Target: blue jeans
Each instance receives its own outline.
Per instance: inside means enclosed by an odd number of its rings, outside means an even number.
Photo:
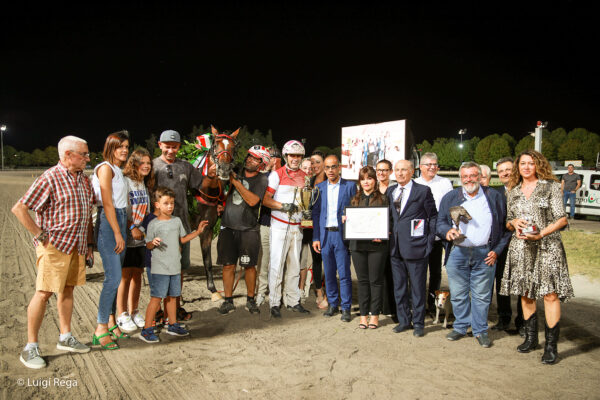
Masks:
[[[109,320],[109,316],[115,313],[115,303],[117,290],[121,280],[121,271],[126,252],[124,251],[117,255],[114,250],[116,244],[113,231],[107,219],[103,207],[100,211],[97,245],[102,260],[104,271],[104,277],[103,286],[100,295],[97,322],[103,324],[107,324]],[[127,219],[126,208],[115,209],[118,224],[124,240],[126,240]]]
[[[350,267],[350,256],[349,251],[343,241],[341,232],[325,231],[325,244],[321,250],[326,287],[326,293],[329,304],[333,307],[337,307],[339,303],[340,291],[341,295],[341,309],[350,311],[352,303],[352,283]],[[340,290],[338,292],[337,275],[339,275],[339,286]]]
[[[566,210],[567,201],[569,202],[570,206],[570,217],[574,219],[575,211],[575,207],[576,193],[572,193],[569,191],[563,191],[563,203]]]
[[[488,245],[470,248],[455,246],[452,249],[446,266],[453,310],[456,319],[453,326],[454,330],[462,334],[466,334],[467,328],[471,325],[474,336],[478,336],[488,330],[487,318],[495,274],[495,264],[489,267],[484,261],[490,249]]]

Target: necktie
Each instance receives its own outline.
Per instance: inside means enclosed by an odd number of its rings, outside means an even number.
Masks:
[[[393,203],[398,214],[399,216],[401,213],[401,205],[403,194],[404,187],[399,187],[400,192],[396,199],[395,199]]]

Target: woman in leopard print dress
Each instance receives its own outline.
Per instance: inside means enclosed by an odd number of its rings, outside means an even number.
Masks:
[[[553,364],[557,358],[556,344],[559,336],[560,301],[573,297],[573,291],[569,275],[565,251],[561,239],[560,229],[567,225],[567,221],[562,200],[560,185],[552,173],[550,165],[543,155],[535,151],[528,150],[521,153],[514,164],[509,184],[507,211],[507,229],[514,231],[509,247],[500,294],[505,295],[520,295],[522,304],[526,330],[526,341],[517,348],[519,352],[526,353],[538,347],[538,337],[536,307],[536,300],[543,298],[546,321],[545,327],[546,341],[542,362],[546,364]],[[537,227],[537,232],[526,233],[522,231],[532,224]]]

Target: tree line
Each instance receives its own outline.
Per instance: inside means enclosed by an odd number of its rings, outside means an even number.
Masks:
[[[507,156],[515,156],[525,149],[534,149],[534,137],[527,135],[518,141],[508,133],[490,135],[483,138],[473,137],[462,141],[463,148],[459,148],[460,140],[453,138],[437,138],[431,143],[426,140],[416,145],[421,153],[434,152],[438,155],[438,162],[442,169],[457,169],[463,161],[471,160],[491,166],[500,158]],[[582,160],[585,166],[595,166],[597,154],[600,150],[600,135],[582,128],[576,128],[568,132],[563,127],[551,131],[543,129],[542,151],[548,159],[562,164],[566,160]],[[10,168],[21,167],[42,167],[55,165],[58,161],[57,146],[49,146],[44,149],[35,149],[31,152],[21,151],[5,144],[4,149],[5,166]],[[244,125],[237,137],[238,144],[235,155],[236,163],[242,164],[248,150],[252,145],[259,144],[269,147],[275,145],[271,129],[264,133],[256,129],[252,130]],[[141,143],[133,143],[133,148],[141,146],[146,147],[155,158],[161,154],[157,143],[159,135],[153,134]],[[203,125],[194,125],[188,135],[183,135],[182,140],[195,143],[197,136],[209,132],[210,128]],[[332,148],[309,143],[307,151],[311,148],[317,149],[326,154],[336,154],[340,157],[340,147]],[[90,152],[90,166],[94,166],[103,161],[102,149]]]
[[[534,136],[527,135],[518,141],[508,133],[490,135],[483,138],[475,137],[462,141],[462,149],[460,145],[460,140],[453,138],[437,138],[431,143],[426,140],[416,146],[422,154],[426,152],[433,152],[437,154],[439,166],[443,169],[458,169],[463,161],[472,161],[492,167],[494,162],[503,157],[516,155],[525,150],[534,148]],[[551,131],[543,128],[542,139],[542,152],[548,160],[555,161],[560,164],[568,160],[582,160],[584,166],[595,166],[597,154],[600,150],[600,135],[582,128],[576,128],[568,132],[562,127]]]

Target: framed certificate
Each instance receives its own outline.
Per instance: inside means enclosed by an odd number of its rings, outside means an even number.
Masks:
[[[388,240],[389,230],[389,211],[387,206],[378,207],[356,206],[357,207],[350,206],[345,208],[346,220],[344,227],[344,240],[368,240],[377,239]]]

